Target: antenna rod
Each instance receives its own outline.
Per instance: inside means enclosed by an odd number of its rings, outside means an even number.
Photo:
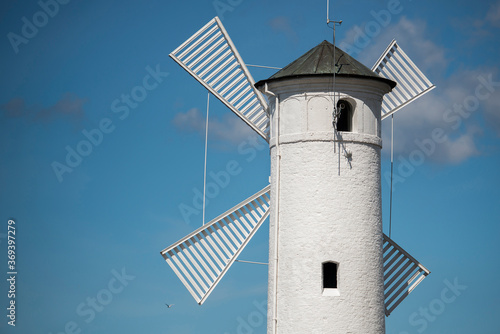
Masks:
[[[327,0],[327,25],[331,24],[329,23],[339,24],[339,26],[342,22],[342,20],[340,21],[333,21],[329,19],[329,0]]]
[[[329,17],[329,0],[327,0],[327,26],[330,22]]]
[[[333,94],[333,120],[334,134],[336,140],[337,138],[337,123],[340,113],[337,109],[336,92],[336,74],[337,70],[336,69],[337,65],[336,54],[336,26],[342,24],[342,20],[338,21],[331,21],[329,18],[329,0],[327,0],[327,26],[330,27],[329,23],[333,23],[333,27],[331,27],[333,30],[333,47],[334,45],[333,54],[333,90],[332,88]],[[339,165],[340,163],[340,142],[339,144]],[[334,153],[336,153],[336,146],[334,142]],[[339,174],[340,172],[340,165],[339,167]]]
[[[334,64],[333,73],[334,79],[333,77],[334,83],[334,105],[335,115],[336,113],[334,120],[336,124],[337,120],[338,116],[339,118],[339,114],[336,110],[336,75],[338,62],[336,59],[336,27],[338,23],[339,27],[342,23],[342,19],[341,21],[331,21],[333,24],[333,43],[334,47],[333,52],[333,58]]]
[[[392,212],[393,192],[393,168],[394,162],[393,164],[394,144],[394,114],[392,114],[391,117],[391,172],[390,193],[390,211],[389,232],[389,238],[391,238],[392,226]]]

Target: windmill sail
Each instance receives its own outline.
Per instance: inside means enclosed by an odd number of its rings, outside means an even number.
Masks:
[[[254,81],[242,59],[218,17],[216,17],[207,24],[169,55],[173,59],[230,109],[267,141],[269,130],[269,118],[266,112],[267,104],[260,92],[254,86]]]
[[[431,272],[421,264],[391,239],[384,234],[384,245],[383,249],[384,257],[384,280],[385,302],[385,313],[388,317],[392,312],[415,288]]]
[[[269,214],[270,198],[270,185],[257,193],[169,247],[160,252],[163,257],[197,302],[201,305],[213,290],[262,224]]]
[[[371,70],[383,77],[397,82],[397,86],[389,93],[384,96],[382,107],[382,120],[410,103],[435,88],[435,87],[410,59],[397,43],[396,40],[393,40]]]

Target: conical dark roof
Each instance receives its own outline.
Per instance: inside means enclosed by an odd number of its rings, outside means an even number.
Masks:
[[[335,74],[341,77],[358,77],[371,78],[385,82],[394,88],[396,84],[395,82],[381,77],[345,52],[325,40],[321,43],[291,63],[286,66],[266,80],[262,80],[255,84],[257,87],[262,85],[266,82],[296,77],[323,75],[331,75]],[[333,61],[334,57],[335,52],[335,61]]]

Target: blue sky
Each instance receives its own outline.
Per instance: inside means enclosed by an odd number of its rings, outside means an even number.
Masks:
[[[201,211],[185,218],[179,210],[181,204],[192,205],[197,192],[203,189],[204,125],[207,91],[169,58],[168,54],[212,18],[218,14],[246,63],[282,67],[332,35],[326,24],[326,1],[108,1],[40,1],[5,1],[0,4],[1,65],[0,118],[0,248],[4,278],[7,271],[7,220],[15,219],[17,230],[16,328],[6,325],[8,281],[0,280],[1,333],[266,333],[262,308],[267,296],[267,266],[236,263],[202,307],[197,305],[158,252],[202,224]],[[336,31],[339,45],[370,67],[394,37],[438,88],[395,115],[395,184],[392,237],[433,272],[387,319],[387,333],[499,333],[500,266],[494,257],[500,253],[500,174],[500,80],[499,65],[500,1],[417,1],[335,1],[331,17],[344,22]],[[207,202],[207,221],[264,187],[269,177],[269,154],[262,140],[253,140],[253,132],[219,102],[211,98],[208,170],[215,173],[225,170],[229,161],[238,163],[238,173]],[[383,192],[384,230],[388,233],[389,187],[386,177],[389,167],[390,122],[383,121]],[[268,226],[266,222],[243,253],[241,259],[267,262]],[[250,68],[256,81],[271,76],[274,70]],[[432,140],[435,129],[442,130],[446,139],[438,142]],[[237,152],[240,145],[247,149],[246,154]],[[84,156],[76,157],[73,150],[84,152]],[[176,304],[168,310],[163,303]],[[140,97],[133,102],[126,96]]]

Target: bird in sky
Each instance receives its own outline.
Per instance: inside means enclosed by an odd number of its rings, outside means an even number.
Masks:
[[[165,303],[165,306],[166,304],[167,308],[171,308],[174,304],[170,304],[170,305]]]

